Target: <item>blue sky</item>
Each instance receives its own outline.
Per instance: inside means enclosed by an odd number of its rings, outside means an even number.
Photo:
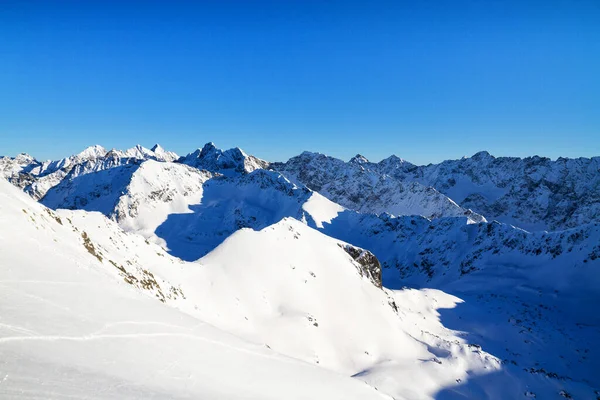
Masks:
[[[63,157],[93,144],[119,148],[158,143],[182,154],[213,140],[220,148],[238,146],[264,159],[284,160],[307,149],[347,159],[359,152],[375,162],[393,153],[415,163],[436,162],[485,150],[495,155],[600,156],[600,3],[596,1],[409,1],[403,2],[293,1],[99,2],[95,1],[4,1],[0,6],[0,154],[11,155],[24,151],[42,159]]]

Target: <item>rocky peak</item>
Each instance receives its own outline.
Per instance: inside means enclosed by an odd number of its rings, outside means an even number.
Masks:
[[[201,148],[203,149],[199,149],[200,151],[198,157],[205,157],[211,154],[213,154],[220,151],[215,145],[213,142],[208,142]]]
[[[151,149],[151,151],[156,152],[154,153],[161,152],[165,152],[164,148],[157,143]]]
[[[255,170],[268,167],[269,163],[250,155],[247,155],[243,150],[238,147],[226,150],[218,149],[213,142],[209,142],[200,149],[181,158],[178,162],[191,166],[209,171],[231,176],[231,175],[248,173]]]
[[[494,159],[495,157],[490,154],[489,152],[485,151],[479,151],[471,157],[472,159],[477,160],[481,160],[490,161]]]
[[[378,259],[369,251],[347,244],[338,244],[359,266],[358,270],[361,276],[366,276],[373,284],[379,288],[382,287],[381,265]]]
[[[369,160],[365,157],[360,154],[358,154],[356,155],[350,159],[349,163],[358,164],[364,164],[369,163]]]

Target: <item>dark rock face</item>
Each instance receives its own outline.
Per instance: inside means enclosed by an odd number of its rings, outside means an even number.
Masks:
[[[191,166],[196,168],[219,173],[228,176],[232,176],[249,173],[259,169],[267,168],[269,164],[268,162],[246,154],[238,147],[227,150],[218,149],[212,142],[206,144],[203,148],[178,159],[177,162]]]
[[[345,250],[359,265],[358,269],[361,276],[367,276],[376,287],[381,288],[382,286],[381,265],[377,258],[370,252],[366,250],[349,245],[342,245],[338,245]]]
[[[24,190],[28,187],[34,182],[35,182],[35,177],[28,173],[19,172],[7,178],[9,182],[16,186],[22,190]]]

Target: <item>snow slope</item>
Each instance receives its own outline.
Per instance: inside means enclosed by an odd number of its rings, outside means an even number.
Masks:
[[[464,338],[473,345],[474,351],[484,350],[502,360],[501,370],[441,391],[437,398],[519,398],[526,394],[540,398],[560,398],[560,391],[575,398],[596,398],[600,380],[600,346],[597,339],[600,335],[600,320],[596,308],[600,300],[600,226],[593,224],[558,232],[529,232],[497,222],[469,224],[466,218],[443,218],[430,221],[421,217],[371,216],[345,211],[322,230],[327,234],[369,249],[381,260],[384,286],[399,288],[404,285],[437,289],[456,296],[464,301],[461,305],[440,313],[442,323],[449,328],[464,332]]]
[[[94,243],[86,231],[82,231],[70,217],[89,221],[89,227],[102,223],[105,233],[116,227],[103,217],[83,212],[64,212],[58,215],[34,203],[4,182],[0,182],[0,268],[2,272],[0,304],[0,398],[85,398],[96,399],[121,398],[230,398],[257,399],[306,398],[341,399],[388,398],[360,381],[276,354],[266,347],[250,344],[215,328],[202,321],[141,293],[156,283],[149,270],[139,289],[127,282],[138,261],[159,260],[174,269],[183,265],[137,237],[122,234],[112,246],[129,246],[119,251]],[[128,270],[127,275],[119,270],[120,258],[128,255],[130,259],[122,268]],[[181,293],[165,301],[184,301]],[[160,280],[163,291],[168,287]]]
[[[378,263],[360,249],[327,237],[296,220],[285,219],[258,232],[241,229],[198,263],[185,263],[137,235],[126,233],[99,213],[63,210],[55,214],[5,182],[0,182],[0,260],[2,292],[0,330],[0,395],[7,397],[55,398],[89,396],[93,398],[351,398],[389,398],[381,393],[390,392],[397,398],[431,398],[437,391],[473,374],[477,376],[499,368],[499,361],[485,352],[469,353],[469,344],[441,325],[436,310],[440,305],[452,307],[460,300],[436,291],[406,294],[420,305],[397,303],[397,294],[378,287]],[[436,351],[438,341],[421,330],[425,326],[452,344],[448,353]],[[359,381],[378,386],[379,392]],[[388,379],[380,378],[384,370]]]

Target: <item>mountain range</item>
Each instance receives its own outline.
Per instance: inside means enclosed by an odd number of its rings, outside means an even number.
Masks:
[[[0,391],[10,398],[25,392],[43,399],[46,393],[34,382],[53,382],[52,392],[75,397],[115,380],[101,397],[178,398],[385,398],[406,399],[600,398],[600,319],[594,308],[600,298],[600,157],[568,159],[493,157],[488,152],[419,167],[394,155],[375,164],[359,154],[347,162],[319,153],[305,152],[285,162],[268,162],[236,149],[222,150],[209,143],[183,157],[156,145],[150,149],[138,146],[124,151],[93,146],[76,155],[54,161],[39,161],[26,154],[0,158],[1,265],[7,296],[1,303],[0,342]],[[108,358],[99,350],[108,347],[115,351]],[[147,357],[156,348],[161,357]]]

